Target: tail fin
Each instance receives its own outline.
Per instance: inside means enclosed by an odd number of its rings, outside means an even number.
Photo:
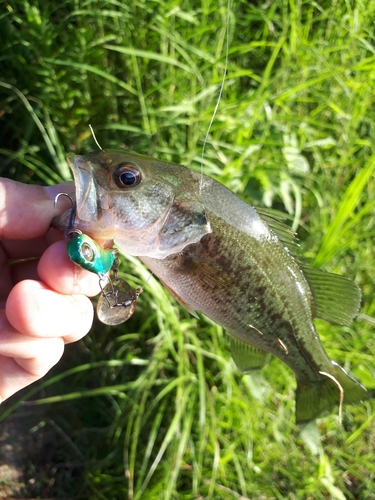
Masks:
[[[351,377],[347,373],[341,366],[332,361],[332,365],[327,376],[321,371],[322,379],[318,382],[309,386],[303,384],[299,381],[297,382],[296,399],[296,421],[299,425],[304,424],[316,418],[322,412],[330,409],[335,405],[340,405],[340,386],[342,389],[343,403],[354,404],[367,399],[369,396],[367,391],[364,387]]]

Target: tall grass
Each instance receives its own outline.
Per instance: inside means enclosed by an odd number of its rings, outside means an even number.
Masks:
[[[333,412],[301,434],[294,426],[294,377],[286,366],[274,359],[260,374],[242,377],[231,361],[224,330],[203,317],[197,321],[181,308],[136,259],[123,257],[123,273],[132,284],[145,287],[135,314],[125,325],[113,329],[97,323],[83,342],[69,346],[62,362],[42,382],[2,406],[3,425],[19,414],[40,415],[31,431],[35,441],[44,440],[35,453],[25,448],[26,489],[33,498],[55,498],[206,499],[364,499],[374,497],[374,403],[345,408],[342,428]],[[204,173],[214,177],[256,206],[269,206],[289,213],[306,255],[316,265],[354,278],[363,290],[363,317],[375,315],[373,250],[374,218],[374,47],[373,1],[333,2],[294,1],[252,2],[240,0],[231,3],[229,66],[219,111],[213,124],[203,160]],[[159,1],[71,0],[44,2],[26,0],[5,2],[0,21],[1,43],[0,111],[0,174],[26,182],[55,183],[69,177],[62,152],[86,152],[96,148],[87,127],[91,123],[103,148],[125,147],[200,170],[202,143],[215,106],[225,62],[226,0]],[[370,387],[374,387],[374,339],[372,323],[357,321],[345,329],[316,322],[328,353]]]

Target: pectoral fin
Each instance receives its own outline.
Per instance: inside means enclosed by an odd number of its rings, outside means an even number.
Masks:
[[[271,355],[260,349],[253,347],[253,346],[243,342],[237,338],[231,335],[230,338],[231,355],[237,366],[241,371],[245,373],[254,370],[260,369],[271,359]]]

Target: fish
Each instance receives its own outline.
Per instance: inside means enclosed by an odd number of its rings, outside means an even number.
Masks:
[[[361,293],[356,284],[345,277],[325,272],[301,262],[294,234],[277,214],[251,206],[219,182],[186,167],[122,149],[118,150],[102,150],[84,155],[69,154],[67,158],[75,179],[77,214],[75,225],[79,230],[96,240],[112,240],[123,253],[139,257],[184,308],[193,314],[202,313],[226,329],[229,336],[232,358],[243,373],[262,368],[273,355],[289,366],[296,376],[296,423],[303,425],[343,402],[354,405],[368,398],[368,391],[327,355],[314,325],[314,318],[320,318],[335,324],[348,325],[359,311]],[[55,227],[66,229],[69,211],[54,220]]]

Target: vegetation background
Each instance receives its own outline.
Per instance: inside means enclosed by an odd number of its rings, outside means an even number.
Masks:
[[[255,206],[269,206],[288,212],[301,240],[305,255],[315,265],[354,279],[364,292],[360,317],[348,328],[316,323],[327,352],[369,388],[374,388],[375,319],[374,280],[375,189],[374,183],[375,107],[375,1],[231,0],[229,14],[229,62],[223,95],[202,160],[202,143],[215,106],[224,69],[228,9],[226,0],[50,0],[1,0],[0,5],[0,149],[0,175],[31,183],[52,184],[70,178],[64,155],[70,151],[82,153],[97,149],[87,126],[91,123],[103,148],[125,147],[199,170],[202,161],[205,175],[213,176]],[[341,427],[334,410],[302,433],[294,425],[294,376],[284,364],[275,359],[258,374],[242,377],[231,360],[223,329],[204,318],[196,320],[180,307],[136,259],[122,257],[124,276],[135,286],[144,286],[135,315],[123,325],[113,329],[98,323],[81,343],[68,346],[63,360],[44,380],[1,405],[1,456],[23,470],[16,483],[1,476],[2,495],[14,498],[99,499],[375,499],[375,409],[372,401],[345,408]]]

